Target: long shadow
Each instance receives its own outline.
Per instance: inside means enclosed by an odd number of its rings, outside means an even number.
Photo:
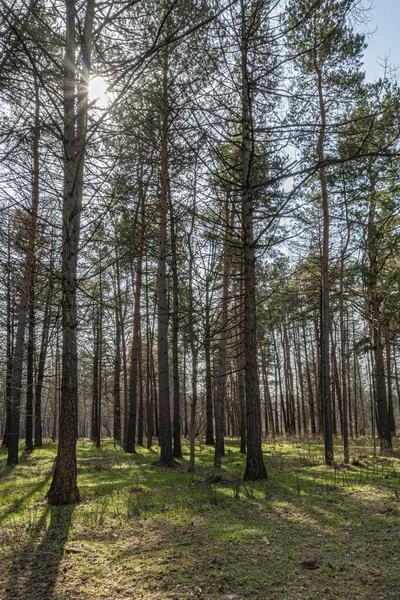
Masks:
[[[30,488],[25,493],[20,495],[7,507],[2,510],[0,509],[0,525],[10,516],[18,512],[28,500],[30,498],[35,495],[43,489],[48,486],[52,475],[50,474],[46,475],[34,485],[29,482],[29,472],[24,475],[19,475],[20,480],[28,479],[26,487]],[[5,476],[11,473],[13,469],[12,467],[6,467],[0,477]],[[19,482],[17,490],[22,486]],[[25,455],[24,460],[20,462],[25,462],[27,458]]]
[[[34,486],[24,495],[19,497],[10,505],[6,509],[1,512],[0,517],[0,525],[11,515],[17,513],[26,502],[30,498],[49,485],[50,480],[51,476],[49,475],[42,481],[40,481]]]
[[[65,547],[67,541],[75,507],[72,505],[63,507],[47,507],[31,534],[29,540],[14,553],[13,562],[5,589],[6,594],[3,600],[31,600],[35,598],[42,600],[52,600]],[[42,534],[42,530],[50,513],[50,523]]]

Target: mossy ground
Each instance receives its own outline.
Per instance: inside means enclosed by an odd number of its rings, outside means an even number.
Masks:
[[[79,485],[83,501],[76,507],[49,507],[44,498],[50,482],[56,446],[49,444],[23,457],[15,469],[7,470],[5,449],[0,450],[0,600],[92,600],[104,598],[111,600],[181,600],[194,598],[208,600],[380,600],[400,600],[400,452],[389,458],[372,457],[371,439],[365,438],[354,443],[351,450],[352,465],[327,468],[322,463],[322,444],[295,440],[270,441],[263,446],[269,477],[267,482],[243,483],[244,460],[235,441],[228,441],[222,470],[212,470],[213,448],[197,445],[197,468],[194,474],[188,473],[188,447],[179,468],[164,470],[152,464],[158,457],[157,450],[139,449],[136,455],[127,455],[108,442],[98,451],[87,441],[78,443]]]

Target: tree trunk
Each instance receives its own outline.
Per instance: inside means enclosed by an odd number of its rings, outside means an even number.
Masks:
[[[253,155],[251,91],[248,50],[251,37],[254,33],[247,27],[244,1],[241,0],[241,56],[242,78],[242,216],[243,238],[244,274],[244,331],[246,406],[247,420],[247,458],[244,479],[249,480],[267,479],[267,472],[263,460],[261,436],[261,413],[257,366],[257,326],[256,303],[256,262],[253,223],[254,199],[254,191],[252,179]]]
[[[368,219],[368,227],[367,236],[369,263],[369,285],[370,307],[373,347],[375,363],[375,380],[378,434],[380,439],[380,448],[381,454],[388,454],[392,452],[392,437],[388,410],[383,352],[380,300],[378,289],[378,263],[377,230],[375,219],[376,201],[375,184],[371,182],[371,195]]]
[[[386,352],[387,374],[388,403],[389,421],[390,428],[392,435],[396,436],[396,427],[394,413],[393,397],[392,380],[391,355],[390,334],[390,330],[389,325],[386,332]]]
[[[329,336],[330,309],[329,286],[329,210],[327,181],[326,177],[324,145],[326,128],[326,113],[322,82],[322,76],[320,68],[315,57],[314,65],[317,81],[317,89],[319,101],[320,115],[321,122],[317,149],[319,162],[322,166],[318,169],[321,189],[323,220],[323,235],[321,268],[322,282],[321,325],[321,404],[323,420],[324,433],[325,465],[332,466],[334,459],[333,447],[332,414],[330,380],[330,359]]]
[[[121,444],[121,399],[120,388],[121,366],[121,326],[118,305],[118,297],[116,297],[115,314],[115,346],[114,369],[113,401],[113,435],[115,444]]]
[[[172,204],[170,201],[170,218],[171,240],[172,277],[173,291],[172,338],[172,355],[173,377],[173,456],[176,458],[182,458],[180,419],[180,388],[179,365],[179,296],[178,273],[177,241],[174,212]]]
[[[2,444],[7,448],[9,439],[10,418],[11,396],[12,374],[13,350],[13,320],[11,294],[12,294],[11,285],[11,233],[10,220],[8,224],[7,251],[7,279],[6,302],[6,359],[5,404],[5,424]]]
[[[54,284],[53,267],[54,269],[53,253],[50,260],[50,269],[49,284],[44,313],[40,350],[38,364],[38,372],[35,391],[34,426],[34,447],[42,447],[42,394],[45,372],[46,361],[49,341],[51,320],[51,307],[53,296]],[[55,327],[58,327],[58,315],[57,315]]]
[[[160,218],[159,231],[160,247],[158,265],[158,354],[159,404],[159,432],[160,456],[160,465],[169,466],[173,464],[172,434],[171,427],[170,402],[168,345],[168,305],[167,282],[167,227],[169,180],[168,149],[169,121],[168,86],[168,48],[164,49],[163,68],[162,118],[161,176],[160,207]]]
[[[93,309],[93,361],[92,384],[92,399],[91,422],[91,441],[96,442],[99,428],[98,421],[99,411],[98,409],[99,399],[99,306]]]
[[[39,154],[40,132],[40,108],[38,83],[35,75],[34,79],[35,95],[35,117],[32,152],[33,159],[32,195],[31,218],[24,266],[23,271],[21,292],[17,314],[18,318],[15,344],[12,361],[12,370],[10,391],[8,442],[8,453],[7,464],[12,466],[18,464],[18,452],[20,421],[20,412],[25,333],[34,261],[34,255],[38,216],[39,196]]]
[[[211,277],[208,276],[206,280],[206,295],[205,318],[205,337],[204,341],[205,363],[206,404],[206,439],[205,441],[206,445],[214,445],[213,409],[212,377],[211,372],[211,327],[210,323],[211,319],[210,316],[211,308],[210,289]]]
[[[34,265],[32,269],[30,292],[29,311],[28,334],[27,361],[27,387],[26,392],[25,425],[25,447],[26,451],[31,452],[33,449],[33,416],[34,394],[34,354],[35,346],[34,342],[35,328],[35,305],[34,282]]]
[[[121,338],[122,358],[123,380],[123,392],[124,424],[124,433],[127,427],[128,411],[128,379],[127,354],[125,332],[125,316],[123,308],[123,304],[121,288],[120,267],[118,252],[117,248],[115,248],[116,260],[116,276],[117,298],[118,313],[119,319]],[[121,427],[119,444],[122,440],[122,421],[119,427]]]
[[[75,0],[65,0],[66,12],[66,38],[63,87],[64,93],[64,179],[63,202],[62,285],[62,371],[58,453],[52,483],[47,495],[49,504],[56,505],[74,504],[80,500],[77,483],[76,445],[78,430],[77,326],[77,267],[83,188],[83,174],[87,127],[88,84],[90,69],[93,25],[95,0],[87,0],[83,33],[81,79],[77,96],[77,113],[75,109],[75,93],[77,78],[75,47],[76,9]],[[77,131],[75,135],[75,119],[77,123]]]
[[[143,267],[143,256],[145,231],[144,212],[145,205],[144,200],[143,193],[140,193],[140,199],[142,210],[141,234],[137,259],[134,301],[134,314],[133,333],[131,353],[130,378],[128,426],[126,432],[125,451],[129,453],[135,453],[136,428],[139,384],[138,370],[140,345],[141,325],[141,299]]]
[[[225,403],[227,370],[227,331],[229,296],[229,281],[231,262],[232,258],[230,246],[232,237],[232,230],[234,222],[234,210],[230,211],[229,202],[229,195],[226,196],[225,203],[225,221],[226,231],[224,241],[223,260],[222,302],[221,325],[218,356],[218,369],[217,386],[215,402],[215,442],[214,467],[220,468],[222,459],[225,453],[224,438]]]
[[[314,399],[313,389],[311,377],[311,372],[308,355],[308,350],[306,334],[306,327],[303,322],[303,337],[305,352],[306,372],[307,376],[308,392],[308,401],[310,413],[311,435],[315,436],[316,434],[315,404]]]

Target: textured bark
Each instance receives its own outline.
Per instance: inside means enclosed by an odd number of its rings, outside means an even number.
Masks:
[[[94,309],[93,322],[93,360],[92,383],[92,399],[91,422],[91,440],[95,443],[97,439],[99,426],[98,421],[99,412],[98,408],[99,400],[99,309],[98,307]]]
[[[353,352],[353,369],[354,391],[354,429],[355,437],[358,438],[359,432],[358,414],[357,391],[357,359],[356,354],[357,353]],[[355,339],[355,324],[353,320],[353,339]]]
[[[196,435],[195,426],[197,403],[198,357],[198,350],[196,337],[195,323],[194,316],[195,312],[193,288],[193,272],[195,260],[193,252],[192,243],[194,228],[194,219],[196,207],[196,186],[195,186],[193,207],[192,214],[191,229],[188,237],[189,259],[189,291],[189,304],[188,319],[189,341],[192,358],[192,395],[190,411],[190,447],[189,470],[194,472],[195,464],[195,439]]]
[[[90,67],[95,0],[87,0],[85,20],[83,32],[81,77],[77,99],[77,112],[75,108],[75,92],[77,81],[77,74],[75,50],[76,6],[74,0],[65,0],[66,12],[66,39],[64,63],[64,130],[63,134],[64,150],[64,176],[63,199],[62,288],[62,370],[58,453],[52,482],[47,495],[49,504],[56,505],[72,504],[78,502],[80,498],[77,482],[76,447],[78,423],[77,330],[77,267],[83,188],[83,175],[87,128],[87,98]],[[75,119],[77,123],[77,130],[75,134]]]
[[[122,356],[123,384],[124,432],[125,432],[127,426],[128,408],[128,379],[127,354],[125,332],[125,314],[123,308],[123,302],[121,289],[120,266],[118,252],[117,248],[115,249],[116,259],[116,277],[117,297],[118,315],[119,319],[121,340]],[[121,423],[120,442],[122,441],[122,425]]]
[[[116,299],[115,314],[115,346],[114,369],[113,396],[113,435],[115,444],[121,444],[121,388],[120,384],[121,370],[121,326],[118,305],[118,298]]]
[[[143,269],[144,222],[142,222],[142,230],[137,259],[136,270],[136,276],[134,302],[134,314],[133,333],[131,353],[130,377],[128,425],[126,434],[125,451],[131,453],[135,453],[135,447],[136,431],[139,382],[138,371],[140,342],[141,320],[141,297]]]
[[[182,457],[180,417],[180,387],[179,364],[179,296],[178,273],[177,240],[174,213],[173,207],[171,203],[170,208],[171,249],[173,297],[172,326],[172,355],[173,377],[173,455],[176,459]]]
[[[244,356],[245,351],[244,346],[243,314],[244,312],[244,287],[243,264],[243,260],[241,260],[240,294],[239,292],[240,301],[238,304],[238,313],[237,317],[238,321],[239,337],[239,343],[237,363],[238,373],[238,394],[240,417],[240,454],[246,454],[247,448],[247,427],[246,408],[245,385]]]
[[[319,171],[319,176],[321,191],[323,219],[323,233],[321,266],[322,282],[321,321],[321,403],[323,422],[325,461],[325,465],[332,465],[334,460],[333,443],[332,410],[331,402],[330,371],[329,327],[330,319],[329,263],[329,227],[330,223],[327,180],[325,166],[320,166]],[[317,148],[319,163],[323,165],[325,161],[325,154],[324,147],[326,128],[326,112],[322,81],[322,75],[320,67],[315,56],[314,61],[314,69],[316,75],[320,114],[320,129]]]
[[[146,412],[147,434],[147,447],[149,450],[152,446],[154,431],[154,405],[153,388],[152,365],[152,352],[154,335],[150,323],[149,298],[147,274],[148,272],[148,267],[147,256],[146,259],[146,338]]]
[[[222,296],[221,301],[222,305],[219,346],[218,353],[218,368],[217,383],[215,403],[215,440],[214,467],[220,468],[222,459],[225,453],[224,438],[225,403],[227,372],[227,336],[229,293],[229,280],[232,257],[230,247],[232,236],[234,213],[229,206],[229,196],[225,200],[225,219],[226,229],[224,241],[223,258],[222,291]]]
[[[43,442],[42,437],[42,394],[45,372],[47,354],[50,334],[51,316],[51,305],[53,296],[54,284],[54,279],[52,274],[53,266],[53,258],[51,255],[50,266],[50,274],[49,285],[46,300],[43,322],[41,341],[38,363],[38,371],[35,392],[34,417],[34,447],[41,447]]]
[[[56,348],[54,360],[54,378],[53,401],[53,411],[52,434],[52,442],[55,443],[57,438],[58,413],[59,407],[59,346],[58,335],[57,333]]]
[[[391,349],[390,340],[390,332],[389,327],[386,331],[386,353],[387,375],[388,404],[389,422],[390,428],[392,435],[396,436],[396,426],[395,421],[393,400],[392,377]]]
[[[13,344],[13,320],[11,296],[11,231],[10,222],[8,223],[7,250],[7,279],[6,302],[6,375],[5,398],[5,424],[2,443],[6,448],[8,445],[8,436],[10,424],[11,387],[12,381],[12,366]]]
[[[248,47],[252,34],[247,28],[244,2],[241,0],[241,23],[242,27],[241,40],[242,96],[242,216],[243,238],[244,274],[244,330],[245,372],[247,426],[247,453],[244,479],[249,480],[267,479],[267,473],[263,459],[261,439],[261,413],[257,366],[257,337],[255,247],[253,218],[254,204],[254,191],[252,183],[253,153],[251,99],[251,89],[248,59]]]
[[[97,416],[96,445],[97,449],[101,447],[102,416],[102,411],[103,369],[103,294],[102,271],[102,261],[100,255],[99,295],[99,305],[98,312],[99,310],[98,331],[98,393]]]
[[[207,277],[206,284],[206,294],[205,317],[205,338],[204,342],[205,362],[205,374],[206,396],[206,445],[214,445],[213,409],[212,377],[211,360],[211,318],[210,314],[211,310],[210,285],[211,281],[211,277]]]
[[[343,439],[344,461],[345,465],[349,463],[349,432],[348,409],[347,371],[346,354],[346,338],[345,317],[344,294],[344,274],[345,270],[344,263],[347,250],[350,239],[350,226],[348,216],[348,210],[345,190],[344,194],[346,205],[346,212],[347,234],[345,243],[341,253],[340,262],[340,281],[339,302],[340,324],[341,363],[342,402],[342,433]]]
[[[140,446],[144,446],[144,393],[143,370],[143,348],[142,339],[141,336],[139,341],[138,364],[139,391],[138,419],[138,425],[137,444]]]
[[[170,408],[169,369],[168,346],[168,305],[167,282],[167,227],[168,205],[169,176],[168,153],[169,118],[168,91],[168,49],[164,50],[163,67],[162,121],[161,171],[159,239],[160,243],[158,265],[158,366],[159,394],[159,427],[160,465],[169,466],[173,463],[172,434]]]
[[[32,268],[30,292],[28,331],[27,358],[27,379],[26,396],[25,419],[25,447],[26,451],[31,452],[33,449],[33,416],[34,394],[34,358],[35,312],[34,276],[34,268]]]

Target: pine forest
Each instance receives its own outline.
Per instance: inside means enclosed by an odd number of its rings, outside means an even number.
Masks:
[[[284,0],[4,0],[0,12],[0,600],[349,600],[400,599],[400,335],[400,96],[397,67],[386,57],[380,59],[380,77],[369,76],[366,52],[374,36],[374,18],[384,0],[379,0]]]

